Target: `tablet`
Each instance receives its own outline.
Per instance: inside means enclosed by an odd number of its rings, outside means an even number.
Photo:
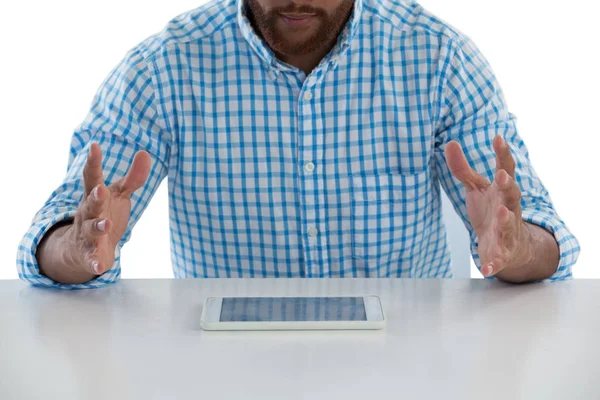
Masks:
[[[201,325],[205,330],[333,330],[382,329],[385,325],[385,319],[382,305],[378,296],[367,296],[365,297],[215,297],[206,299],[202,312]]]

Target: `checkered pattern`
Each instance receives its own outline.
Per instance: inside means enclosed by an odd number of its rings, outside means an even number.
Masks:
[[[39,211],[18,249],[19,276],[33,284],[71,288],[97,287],[116,280],[120,274],[119,252],[162,180],[168,176],[172,262],[175,278],[204,277],[452,277],[451,262],[441,213],[440,186],[446,191],[471,233],[473,255],[478,266],[477,242],[466,216],[464,187],[450,175],[442,152],[450,140],[460,141],[473,168],[492,180],[496,166],[491,139],[500,133],[508,142],[517,162],[518,181],[523,193],[524,218],[553,232],[560,246],[560,267],[552,279],[568,278],[579,251],[578,243],[555,212],[548,194],[530,164],[527,149],[518,134],[514,115],[508,112],[503,93],[486,60],[470,39],[417,5],[399,1],[357,0],[351,19],[334,48],[310,75],[277,60],[249,25],[241,0],[214,1],[172,20],[162,32],[137,45],[110,74],[96,94],[88,117],[74,132],[66,177]],[[83,285],[58,285],[40,274],[35,256],[37,244],[52,225],[73,217],[83,194],[82,171],[91,142],[99,142],[104,154],[103,169],[108,184],[125,175],[136,151],[144,149],[152,155],[151,175],[145,187],[134,194],[130,225],[117,250],[115,265],[101,277]]]

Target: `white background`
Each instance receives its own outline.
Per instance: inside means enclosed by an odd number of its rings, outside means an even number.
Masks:
[[[3,176],[0,197],[0,279],[17,278],[15,263],[17,245],[34,215],[50,194],[60,183],[66,170],[70,138],[74,128],[83,120],[95,92],[108,73],[120,60],[128,50],[147,37],[161,30],[172,17],[201,5],[205,0],[106,0],[95,2],[66,0],[32,1],[7,1],[0,3],[0,130],[0,172]],[[599,144],[600,83],[598,61],[600,30],[597,23],[600,7],[593,1],[580,2],[503,0],[494,2],[477,0],[421,0],[423,6],[472,38],[490,62],[504,90],[511,112],[517,115],[519,130],[529,147],[534,165],[550,192],[559,213],[579,239],[583,250],[574,272],[576,278],[600,278],[600,265],[593,255],[595,231],[599,225],[596,175]],[[149,278],[172,277],[169,249],[166,179],[133,232],[132,238],[122,251],[123,278]]]

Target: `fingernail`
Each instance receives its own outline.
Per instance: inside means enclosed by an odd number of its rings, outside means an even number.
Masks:
[[[493,263],[492,265],[491,263],[484,267],[484,274],[487,278],[487,276],[491,276],[493,272]]]
[[[106,231],[105,230],[105,226],[106,222],[105,218],[97,223],[97,229],[102,232]]]
[[[98,261],[94,260],[91,264],[93,269],[96,274],[99,274],[99,265]]]
[[[99,187],[97,186],[93,189],[92,193],[93,197],[97,200],[98,199],[98,195]]]

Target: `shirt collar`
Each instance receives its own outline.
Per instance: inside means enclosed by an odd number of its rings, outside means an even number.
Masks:
[[[287,69],[292,70],[293,68],[281,62],[276,58],[274,53],[255,31],[246,15],[246,7],[245,0],[237,0],[237,18],[240,29],[243,36],[255,53],[272,68],[283,70]],[[359,23],[363,9],[363,0],[354,0],[354,6],[350,19],[340,34],[337,43],[327,57],[334,60],[340,55],[344,53],[348,48],[359,27]]]

